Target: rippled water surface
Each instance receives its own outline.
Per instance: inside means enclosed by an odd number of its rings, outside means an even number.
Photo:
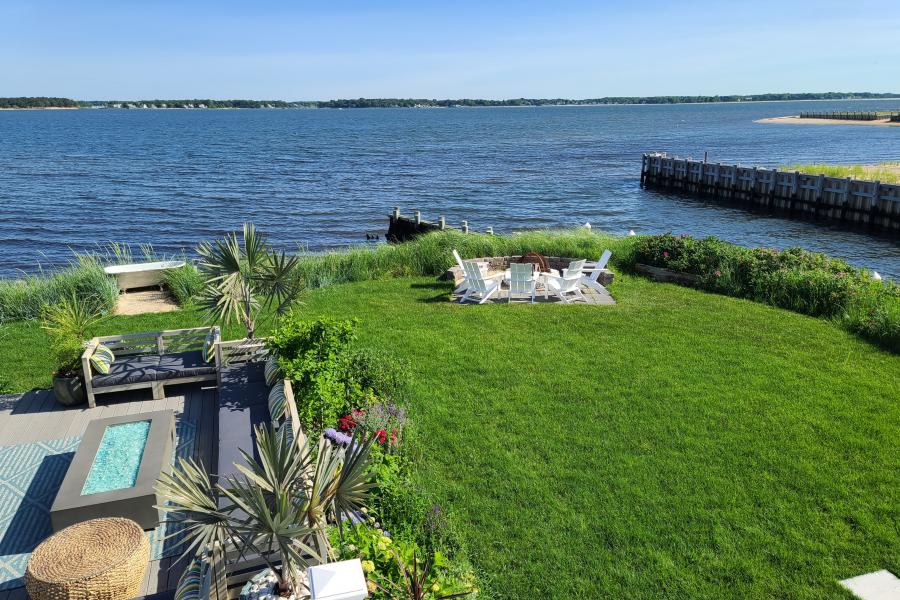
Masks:
[[[788,162],[872,162],[900,159],[900,128],[853,126],[800,126],[754,123],[754,119],[814,109],[900,108],[900,101],[776,103],[704,105],[450,109],[265,110],[1,111],[0,121],[0,276],[66,261],[72,248],[82,249],[111,240],[150,244],[163,253],[189,250],[198,242],[253,221],[284,247],[324,248],[364,242],[365,232],[383,232],[392,206],[421,210],[425,219],[445,215],[451,224],[467,219],[475,230],[492,225],[497,232],[585,223],[616,233],[673,231],[716,235],[744,245],[801,246],[844,257],[853,262],[900,278],[900,247],[895,240],[717,206],[714,202],[643,190],[639,188],[640,153],[655,150],[697,157],[708,151],[710,160],[767,166]]]

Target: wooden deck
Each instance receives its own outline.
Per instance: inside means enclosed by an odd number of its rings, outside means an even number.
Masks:
[[[168,398],[153,401],[149,390],[111,394],[100,399],[104,403],[94,408],[66,408],[56,403],[51,392],[45,390],[29,392],[20,396],[0,396],[0,446],[6,446],[81,436],[88,422],[93,419],[142,413],[173,408],[178,420],[186,419],[198,428],[194,458],[208,465],[216,465],[218,402],[215,387],[203,384],[188,384],[167,387]],[[151,562],[140,594],[151,595],[173,590],[185,566],[177,556]],[[23,587],[0,592],[0,600],[24,600],[28,597]]]

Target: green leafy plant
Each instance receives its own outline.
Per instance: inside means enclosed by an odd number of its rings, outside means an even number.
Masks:
[[[227,550],[231,544],[242,554],[258,554],[277,578],[279,591],[285,594],[298,588],[295,575],[308,565],[308,555],[316,562],[324,562],[335,556],[328,530],[328,522],[337,523],[339,532],[345,519],[363,509],[370,486],[367,458],[372,444],[356,437],[346,449],[338,449],[330,444],[312,445],[305,439],[293,440],[285,426],[276,432],[262,426],[256,429],[258,462],[249,452],[241,451],[246,465],[236,464],[240,475],[228,475],[213,484],[204,468],[193,461],[181,459],[171,474],[162,473],[156,491],[167,501],[158,507],[168,513],[168,520],[183,524],[188,541],[185,555]],[[281,564],[276,564],[273,556],[281,556]],[[220,497],[226,502],[221,507],[217,501]]]
[[[277,357],[284,375],[292,381],[300,420],[306,431],[316,434],[326,427],[335,425],[340,418],[355,408],[364,408],[382,399],[404,397],[408,383],[408,372],[404,363],[385,354],[355,347],[357,321],[328,319],[304,320],[299,312],[291,311],[280,319],[269,340],[269,346]]]
[[[254,338],[258,316],[270,309],[276,314],[282,314],[296,298],[302,288],[302,281],[297,273],[298,257],[274,250],[267,242],[264,235],[257,232],[252,223],[245,223],[240,240],[236,231],[219,240],[201,243],[196,249],[201,258],[199,269],[204,281],[204,287],[198,301],[210,320],[227,323],[238,322],[246,328],[248,338]]]
[[[83,301],[74,294],[70,297],[61,299],[57,304],[44,306],[42,317],[42,327],[49,335],[51,342],[51,348],[57,367],[57,375],[70,375],[78,372],[80,368],[80,358],[83,351],[83,341],[91,336],[91,331],[99,324],[103,317],[101,313],[95,309],[92,303]]]
[[[342,539],[338,539],[337,532],[331,534],[341,559],[360,558],[367,578],[367,585],[373,599],[378,600],[438,600],[468,596],[479,593],[474,573],[463,565],[455,564],[440,551],[429,552],[422,549],[413,541],[392,538],[373,524],[360,524],[347,529]]]

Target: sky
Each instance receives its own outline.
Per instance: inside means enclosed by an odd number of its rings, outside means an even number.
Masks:
[[[743,94],[774,92],[870,91],[900,92],[900,0],[821,1],[687,2],[648,0],[637,2],[594,2],[429,0],[280,2],[217,0],[74,1],[0,0],[0,96],[60,96],[78,99],[229,98],[304,100],[368,97],[459,98],[590,98],[613,96]]]

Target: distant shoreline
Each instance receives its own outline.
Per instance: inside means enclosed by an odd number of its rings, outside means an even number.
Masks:
[[[511,98],[498,100],[471,98],[445,99],[421,98],[371,98],[284,101],[280,100],[212,99],[85,100],[51,97],[0,97],[0,110],[41,110],[82,109],[159,110],[182,109],[192,110],[253,109],[298,109],[409,108],[431,109],[436,108],[493,108],[497,107],[526,108],[572,106],[670,106],[688,104],[744,104],[753,103],[899,101],[900,95],[893,93],[881,93],[859,92],[855,93],[825,92],[796,94],[780,93],[738,95],[703,95],[687,96],[671,95],[649,96],[612,96],[580,99],[558,98]]]
[[[900,122],[891,122],[885,119],[869,121],[808,118],[802,118],[798,115],[792,115],[790,116],[773,117],[754,120],[754,122],[761,123],[789,124],[794,125],[848,125],[871,126],[884,126],[893,127],[900,126]]]

